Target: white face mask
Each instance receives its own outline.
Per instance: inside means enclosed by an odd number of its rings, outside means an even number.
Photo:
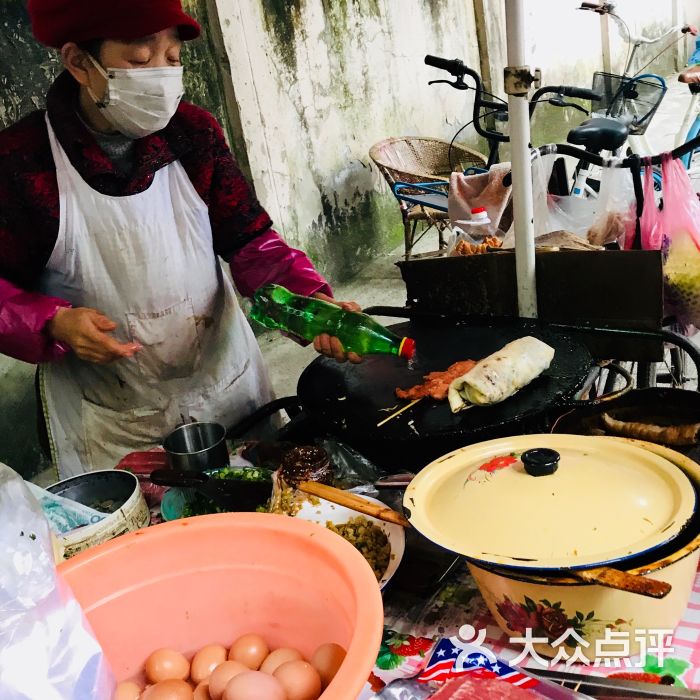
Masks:
[[[103,115],[116,130],[133,139],[142,138],[164,128],[174,115],[183,96],[183,68],[179,66],[174,67],[127,69],[109,68],[105,69],[90,55],[91,60],[97,69],[107,79],[107,85],[103,99],[97,98],[88,86],[88,92]]]

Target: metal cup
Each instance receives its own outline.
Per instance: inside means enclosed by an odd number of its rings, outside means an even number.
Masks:
[[[180,426],[166,437],[163,443],[167,458],[168,465],[173,469],[196,471],[201,471],[228,466],[230,462],[226,441],[226,429],[218,423],[191,423]]]

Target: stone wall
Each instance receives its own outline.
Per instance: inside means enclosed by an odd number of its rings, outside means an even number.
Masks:
[[[432,0],[408,2],[368,0],[297,0],[289,3],[276,0],[216,0],[257,194],[270,212],[279,231],[292,243],[305,249],[333,282],[346,279],[359,271],[367,260],[400,240],[401,224],[398,208],[367,155],[372,144],[388,136],[425,135],[448,138],[468,119],[470,96],[442,86],[428,87],[428,80],[442,76],[422,63],[425,53],[462,57],[465,61],[479,65],[474,13],[469,3]]]

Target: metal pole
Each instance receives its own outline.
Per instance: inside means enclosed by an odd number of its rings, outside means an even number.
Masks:
[[[603,71],[610,73],[612,72],[612,61],[609,18],[607,14],[601,14],[600,17],[601,43],[602,51]]]
[[[509,95],[509,114],[514,216],[515,245],[518,303],[520,316],[526,318],[537,318],[537,298],[536,289],[533,198],[530,153],[530,132],[529,107],[527,99],[530,71],[526,64],[524,33],[525,17],[523,0],[505,0],[507,49],[506,91]]]

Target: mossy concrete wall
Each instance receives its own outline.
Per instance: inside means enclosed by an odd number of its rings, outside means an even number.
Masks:
[[[333,282],[353,276],[370,258],[400,241],[403,232],[398,208],[367,154],[373,144],[389,136],[426,135],[449,139],[470,116],[471,97],[444,86],[428,87],[429,80],[443,76],[422,63],[426,53],[459,58],[478,66],[478,55],[474,12],[470,3],[445,0],[244,0],[216,0],[257,194],[272,216],[276,227],[289,242],[306,250]]]

